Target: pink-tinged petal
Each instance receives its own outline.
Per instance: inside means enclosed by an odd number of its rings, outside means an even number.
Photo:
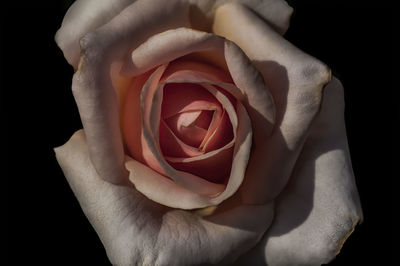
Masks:
[[[167,66],[168,65],[162,65],[155,70],[151,75],[144,85],[141,91],[140,98],[141,130],[142,128],[141,134],[142,156],[147,165],[156,171],[164,175],[166,174],[159,162],[159,158],[157,158],[152,150],[152,146],[159,145],[158,138],[158,127],[156,131],[149,131],[148,129],[150,122],[157,122],[159,127],[160,121],[161,108],[157,109],[158,113],[151,112],[156,98],[162,98],[162,89],[163,88],[159,89],[159,81]],[[156,143],[149,141],[149,139],[155,139],[158,141]],[[155,106],[158,107],[157,103]],[[157,134],[156,136],[152,134]],[[159,93],[161,90],[161,94]]]
[[[234,146],[238,124],[238,120],[235,109],[228,98],[214,87],[210,85],[204,85],[207,90],[215,96],[224,108],[224,113],[220,120],[216,124],[215,129],[208,129],[212,132],[201,149],[202,150],[208,153],[202,155],[189,158],[178,158],[175,156],[168,156],[166,159],[173,167],[179,170],[191,173],[195,175],[215,183],[224,183],[229,177],[232,164],[233,144]]]
[[[165,120],[164,121],[177,137],[185,143],[193,147],[199,147],[207,133],[207,129],[212,119],[214,111],[191,111],[187,112],[180,113]],[[197,123],[200,123],[203,127],[205,124],[206,128],[202,127]]]
[[[208,151],[214,150],[218,147],[222,147],[226,145],[230,142],[235,142],[238,122],[238,118],[236,114],[236,111],[228,97],[226,97],[224,93],[216,89],[213,85],[203,84],[204,88],[206,88],[209,92],[213,94],[216,99],[220,102],[224,109],[224,112],[220,120],[216,123],[214,128],[210,128],[209,127],[208,133],[212,132],[210,136],[206,136],[204,145],[202,142],[201,146],[203,150]],[[213,125],[210,123],[210,127]]]
[[[177,170],[165,161],[159,145],[159,135],[160,117],[163,94],[163,89],[164,83],[160,83],[156,89],[152,86],[144,86],[141,95],[141,109],[143,116],[142,127],[144,140],[159,165],[163,169],[152,168],[159,172],[171,178],[178,185],[196,194],[203,196],[205,200],[190,203],[191,208],[199,208],[208,206],[218,204],[236,192],[244,178],[247,162],[250,152],[252,134],[250,120],[243,106],[238,102],[236,108],[238,113],[236,118],[235,110],[229,99],[222,93],[211,86],[207,88],[222,104],[227,111],[233,127],[238,129],[234,132],[237,136],[235,143],[232,169],[228,184],[226,186],[219,184],[210,182],[204,179],[189,173]],[[155,197],[150,194],[154,191],[148,186],[146,191],[138,189],[145,195],[149,197]],[[167,203],[161,202],[171,207],[180,204],[175,202],[174,198],[170,198]],[[151,105],[147,105],[143,103],[151,103]],[[136,178],[146,178],[140,176]]]
[[[259,81],[252,81],[253,84],[240,83],[248,86],[245,88],[238,88],[233,82],[232,78],[224,71],[211,65],[207,65],[202,62],[183,60],[176,60],[170,63],[161,80],[162,82],[166,82],[167,84],[184,83],[189,83],[205,85],[211,85],[217,88],[221,93],[227,97],[232,104],[235,104],[236,100],[244,101],[248,107],[248,99],[246,99],[247,90],[252,89],[257,90],[261,97],[268,102],[263,106],[272,106],[272,113],[274,110],[273,102],[271,103],[272,98],[264,97],[262,91],[266,89],[263,82],[257,84],[258,88],[251,88],[251,86]],[[250,64],[246,66],[257,72]],[[255,78],[255,75],[251,76]],[[269,110],[265,111],[269,113]],[[250,83],[251,78],[249,78]]]
[[[200,115],[201,113],[201,111],[189,111],[187,112],[179,113],[176,117],[175,123],[177,127],[178,131],[181,127],[188,127],[193,124]]]
[[[196,179],[180,171],[175,171],[179,175],[183,175],[184,181],[189,182],[193,182],[194,188],[188,185],[188,189],[184,189],[183,185],[158,174],[149,168],[145,171],[151,171],[154,175],[150,181],[146,175],[138,173],[134,174],[134,170],[130,169],[131,173],[130,180],[134,183],[136,188],[147,197],[164,205],[176,208],[189,209],[200,208],[218,204],[229,197],[236,192],[244,178],[246,168],[250,153],[252,135],[250,121],[243,106],[238,101],[238,113],[239,119],[238,132],[233,157],[233,161],[228,184],[225,186],[220,184],[208,183],[213,185],[209,187],[204,187],[205,179],[200,179],[204,182],[196,185]],[[184,201],[177,197],[182,189],[188,194]],[[208,193],[213,190],[218,196],[212,197]],[[181,178],[181,176],[170,176],[175,177]],[[199,188],[204,188],[203,192]]]
[[[127,158],[126,167],[130,173],[129,180],[136,186],[134,187],[148,198],[154,201],[172,208],[192,209],[193,205],[208,206],[208,197],[195,193],[178,185],[172,180],[161,175],[152,169],[132,159]]]
[[[170,63],[168,68],[165,72],[162,78],[162,81],[166,81],[178,83],[182,83],[189,82],[199,83],[201,82],[218,84],[221,83],[233,83],[232,79],[229,74],[229,73],[215,66],[202,62],[180,59],[182,60],[176,60]],[[184,80],[181,82],[179,80]],[[223,50],[220,51],[223,52]]]
[[[126,7],[134,2],[136,0],[76,0],[68,10],[63,20],[61,27],[57,32],[55,39],[58,45],[62,50],[67,61],[77,70],[78,66],[80,55],[80,51],[79,40],[87,33],[105,24],[122,11]]]
[[[204,144],[202,143],[201,142],[200,148],[206,152],[216,150],[223,147],[232,141],[234,141],[234,130],[233,128],[227,112],[224,112],[220,120],[216,126],[216,127],[212,133],[208,138],[204,138],[205,140]],[[209,131],[210,133],[210,128]]]
[[[136,78],[121,76],[120,71],[122,63],[116,61],[111,64],[110,75],[112,87],[113,87],[117,95],[119,110],[119,115],[121,126],[121,130],[122,132],[122,127],[124,108],[128,93],[135,79]]]
[[[238,128],[238,117],[236,111],[231,102],[225,94],[215,88],[213,85],[203,84],[204,88],[208,90],[221,104],[224,108],[224,112],[219,121],[211,121],[210,126],[208,130],[209,136],[206,135],[205,144],[202,143],[200,146],[203,150],[208,152],[206,154],[191,158],[173,158],[174,162],[190,162],[214,156],[214,155],[223,150],[232,147],[235,142]],[[218,147],[218,149],[211,151],[213,147]],[[207,147],[211,144],[211,148]],[[171,160],[172,158],[167,159]],[[213,118],[215,118],[215,114]]]
[[[140,162],[144,163],[142,148],[141,136],[142,132],[141,123],[140,96],[142,88],[153,72],[153,70],[150,70],[134,79],[131,86],[128,90],[126,94],[125,101],[122,107],[122,132],[124,143],[129,155]]]
[[[219,200],[221,201],[233,195],[237,191],[239,187],[242,183],[244,179],[248,162],[250,155],[251,148],[252,142],[252,135],[251,122],[249,117],[243,105],[238,101],[236,106],[236,110],[238,123],[235,140],[234,150],[233,155],[232,166],[228,183],[226,188],[224,192],[215,199],[221,198]],[[232,123],[233,127],[235,125]]]
[[[191,171],[197,171],[201,172],[200,166],[207,163],[211,163],[210,161],[217,157],[221,162],[221,167],[225,164],[221,161],[225,155],[225,160],[229,160],[229,155],[232,147],[234,144],[233,156],[229,178],[227,179],[223,177],[224,171],[223,173],[224,168],[217,170],[218,174],[214,175],[208,175],[208,179],[220,182],[224,182],[228,181],[225,191],[222,194],[215,198],[215,201],[229,197],[236,192],[243,180],[246,172],[247,163],[250,153],[252,136],[250,120],[245,109],[241,103],[237,101],[237,107],[236,107],[238,119],[237,118],[238,124],[232,124],[236,128],[237,125],[237,135],[235,141],[232,140],[229,144],[217,150],[212,151],[196,157],[190,158],[176,158],[168,157],[166,158],[168,162],[179,167],[184,167],[184,164],[188,164],[188,169]],[[199,167],[199,169],[194,169],[195,167]]]
[[[206,110],[202,110],[197,118],[191,125],[207,130],[211,122],[212,118],[214,114],[214,111]]]
[[[362,221],[363,215],[351,165],[346,135],[344,116],[344,98],[342,84],[334,77],[324,90],[323,101],[321,111],[313,123],[302,152],[299,157],[290,180],[285,189],[278,198],[276,202],[276,213],[273,224],[257,247],[239,262],[238,265],[263,265],[267,264],[272,266],[287,265],[321,265],[329,262],[338,254],[343,244],[353,231],[356,224]]]
[[[161,118],[161,108],[163,96],[163,88],[164,84],[159,84],[159,80],[167,65],[163,65],[155,71],[143,87],[141,94],[142,131],[143,156],[147,164],[156,171],[172,179],[179,185],[200,195],[207,197],[211,197],[220,194],[224,187],[223,185],[212,183],[191,174],[176,170],[167,163],[163,157],[159,143],[159,130]],[[141,191],[143,194],[148,193],[152,191]],[[205,207],[201,205],[192,208]]]
[[[232,159],[234,147],[231,145],[230,147],[222,150],[212,156],[205,156],[201,159],[187,161],[183,160],[178,160],[174,158],[167,157],[166,160],[176,169],[186,172],[192,173],[192,174],[203,178],[211,182],[215,183],[226,184],[230,176],[230,172],[232,164]]]
[[[124,153],[120,129],[117,90],[113,85],[110,73],[114,62],[121,62],[127,53],[138,46],[145,40],[156,33],[180,26],[188,25],[188,4],[177,0],[168,1],[154,0],[149,1],[139,0],[122,11],[108,23],[82,37],[80,41],[81,49],[81,59],[77,71],[74,76],[72,87],[86,134],[90,152],[93,163],[99,174],[111,182],[119,183],[124,181],[127,174],[124,164]],[[165,8],[154,9],[155,4]]]
[[[159,130],[160,130],[159,138],[160,148],[164,156],[179,157],[185,157],[183,158],[198,156],[205,153],[199,150],[199,149],[189,145],[184,142],[174,134],[174,132],[166,125],[164,121],[161,121]]]
[[[265,152],[262,156],[265,158],[264,174],[256,177],[246,178],[243,189],[243,195],[245,202],[258,204],[273,199],[280,193],[287,182],[302,147],[310,126],[320,107],[323,86],[330,80],[330,71],[328,67],[316,59],[302,52],[284,39],[252,11],[242,5],[234,4],[221,5],[216,11],[213,28],[214,32],[231,40],[239,46],[253,62],[262,75],[276,103],[276,121],[272,135],[268,139]]]
[[[164,90],[163,96],[162,113],[162,117],[165,119],[175,115],[179,113],[190,111],[209,110],[219,110],[221,113],[221,106],[217,99],[210,93],[198,84],[184,83],[171,83],[165,85]],[[165,70],[168,71],[169,67]]]

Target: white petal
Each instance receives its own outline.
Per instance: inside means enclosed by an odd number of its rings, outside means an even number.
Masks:
[[[318,112],[322,96],[322,88],[330,79],[330,70],[323,63],[299,50],[284,39],[252,11],[242,5],[234,4],[227,4],[219,7],[216,12],[213,28],[214,32],[231,40],[243,50],[262,74],[275,102],[276,110],[276,122],[272,136],[265,136],[267,150],[263,155],[265,162],[262,170],[258,169],[264,175],[258,175],[245,180],[243,194],[245,202],[255,204],[274,199],[284,187],[288,180],[292,169],[306,137],[311,123]]]
[[[280,265],[319,265],[327,263],[337,255],[346,239],[352,232],[356,224],[361,221],[363,217],[358,194],[353,176],[344,124],[344,109],[343,88],[339,81],[335,78],[326,86],[321,112],[312,126],[311,130],[287,187],[279,197],[276,203],[276,212],[273,224],[263,239],[254,250],[242,258],[242,263],[249,260],[253,260],[252,265]]]
[[[77,70],[80,54],[79,40],[87,33],[94,30],[110,21],[125,8],[137,0],[76,0],[69,9],[64,18],[62,24],[55,37],[57,43],[62,50],[68,62]],[[267,21],[282,34],[287,30],[293,9],[283,0],[269,0],[265,1],[253,0],[237,0],[234,2],[239,2],[244,4],[256,12]],[[193,27],[204,30],[210,30],[204,27],[204,23],[209,27],[210,22],[205,22],[212,20],[213,12],[216,6],[223,4],[226,0],[187,0],[192,3],[190,18]],[[153,9],[163,10],[164,6],[154,1]],[[150,11],[149,16],[152,16]]]
[[[68,142],[55,150],[58,161],[67,179],[85,214],[96,231],[106,250],[108,257],[113,265],[193,265],[225,263],[230,263],[257,243],[272,221],[273,204],[255,206],[243,205],[235,201],[231,201],[218,207],[210,216],[202,217],[197,213],[172,209],[158,204],[146,198],[130,185],[115,185],[105,181],[97,173],[91,162],[84,133],[81,129],[74,134]]]
[[[74,76],[72,87],[75,99],[77,103],[82,122],[85,129],[92,161],[99,174],[110,181],[116,183],[120,182],[125,178],[124,155],[120,130],[116,89],[113,85],[110,75],[113,63],[122,61],[123,57],[129,54],[130,49],[134,49],[150,36],[168,29],[188,24],[188,5],[177,0],[166,1],[156,0],[139,0],[126,8],[107,24],[85,35],[80,42],[82,51],[80,63],[77,71]],[[154,8],[155,4],[163,8]]]
[[[293,10],[284,0],[213,0],[189,0],[196,8],[192,7],[191,14],[191,20],[194,27],[205,31],[209,31],[210,24],[214,15],[215,9],[219,6],[228,3],[235,3],[242,4],[256,13],[274,28],[281,34],[285,33],[285,32],[289,26],[291,14],[292,14]]]
[[[80,52],[79,40],[87,33],[103,25],[109,21],[127,6],[136,0],[77,0],[72,5],[67,12],[63,20],[61,27],[58,31],[55,38],[58,45],[62,50],[67,61],[76,69],[78,67]]]
[[[179,28],[160,33],[153,36],[133,51],[131,57],[128,57],[122,70],[122,73],[127,76],[136,76],[149,70],[155,67],[155,66],[167,63],[173,60],[195,52],[209,52],[223,60],[224,56],[223,54],[224,44],[223,38],[217,36],[209,33],[197,31],[187,28]]]

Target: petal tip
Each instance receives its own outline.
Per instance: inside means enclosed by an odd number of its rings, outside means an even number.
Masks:
[[[53,148],[57,161],[61,162],[60,161],[60,159],[67,155],[71,149],[73,152],[73,147],[71,146],[80,145],[83,143],[86,144],[85,141],[85,137],[83,129],[79,129],[81,130],[76,131],[69,139],[68,141],[61,145]]]
[[[57,30],[57,31],[54,37],[54,40],[59,48],[60,48],[67,62],[76,69],[79,61],[79,52],[76,56],[75,52],[75,48],[73,44],[74,43],[69,43],[64,41],[66,38],[62,27]]]

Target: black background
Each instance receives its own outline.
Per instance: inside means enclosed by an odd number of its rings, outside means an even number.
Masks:
[[[70,88],[73,71],[54,42],[54,36],[71,1],[17,1],[14,6],[1,6],[1,112],[4,116],[1,123],[3,161],[7,170],[0,173],[2,180],[6,180],[7,186],[3,193],[6,204],[7,264],[85,264],[105,265],[109,263],[101,243],[80,208],[55,160],[52,148],[63,144],[75,130],[82,127]],[[365,1],[326,0],[322,1],[292,1],[290,3],[295,9],[290,29],[285,37],[305,51],[327,63],[345,86],[346,123],[353,166],[364,212],[365,220],[347,241],[339,255],[330,265],[389,265],[392,258],[393,212],[392,179],[394,171],[394,137],[398,134],[393,125],[399,122],[395,108],[396,96],[393,89],[392,28],[394,7],[381,0],[371,4]]]

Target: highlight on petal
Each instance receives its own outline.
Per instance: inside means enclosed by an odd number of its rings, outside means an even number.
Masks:
[[[261,73],[274,99],[276,108],[276,117],[272,133],[265,145],[264,153],[260,153],[258,157],[252,156],[248,171],[251,178],[245,179],[242,192],[245,202],[251,204],[257,204],[272,200],[281,192],[288,180],[295,162],[302,147],[310,126],[320,107],[323,86],[330,80],[330,71],[328,67],[316,59],[304,53],[288,42],[261,19],[251,10],[240,4],[225,4],[216,9],[213,27],[214,32],[236,43],[245,53]]]
[[[205,31],[210,31],[215,10],[221,5],[228,3],[239,3],[244,5],[255,12],[269,24],[273,26],[280,34],[284,34],[289,26],[290,19],[293,9],[288,5],[286,1],[282,0],[228,0],[190,0],[193,4],[190,14],[191,22],[193,27]]]
[[[80,50],[79,41],[85,34],[105,24],[109,21],[128,5],[132,4],[136,0],[76,0],[68,10],[63,20],[61,27],[56,34],[55,39],[58,45],[62,50],[67,61],[77,70],[78,66],[80,55]]]
[[[300,155],[288,184],[276,201],[276,214],[272,225],[263,239],[252,252],[246,255],[238,264],[252,262],[251,265],[321,265],[329,262],[337,255],[347,238],[353,231],[356,224],[362,221],[363,215],[350,161],[344,119],[344,98],[342,84],[334,77],[325,89],[321,111],[313,123],[302,152]]]
[[[188,28],[180,28],[176,29],[170,30],[152,36],[145,42],[133,51],[131,57],[126,60],[122,70],[125,76],[135,76],[144,72],[154,67],[154,66],[167,63],[173,60],[195,52],[205,52],[212,53],[221,66],[224,64],[223,50],[224,42],[223,38],[217,36],[209,33],[198,31]]]

